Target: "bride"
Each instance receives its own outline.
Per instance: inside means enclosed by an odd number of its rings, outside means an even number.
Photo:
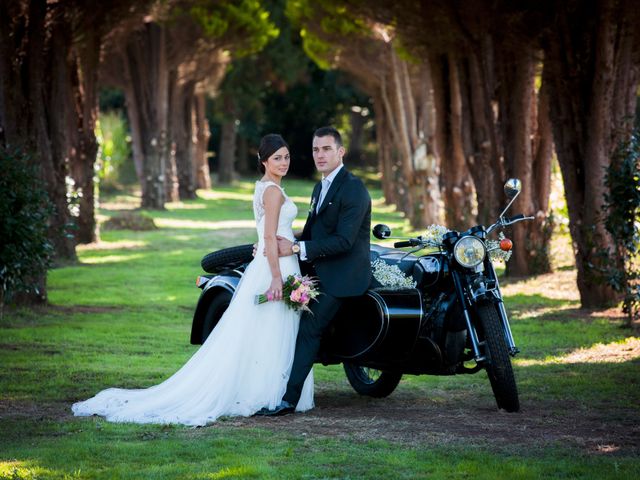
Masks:
[[[288,146],[280,135],[270,134],[262,138],[258,152],[259,168],[264,176],[256,182],[253,205],[258,237],[257,253],[264,251],[266,255],[257,254],[247,267],[229,307],[205,342],[180,370],[163,382],[149,388],[132,390],[113,388],[104,390],[88,400],[73,404],[72,410],[75,416],[100,415],[113,422],[158,423],[172,423],[196,426],[207,424],[222,416],[251,416],[262,408],[273,409],[280,401],[285,392],[293,360],[300,315],[280,301],[273,301],[255,306],[254,297],[260,293],[271,294],[276,300],[282,300],[283,278],[300,272],[296,255],[278,258],[277,235],[293,240],[292,223],[297,214],[297,208],[281,187],[281,181],[289,169],[290,159]],[[313,408],[313,371],[307,378],[296,411],[303,411]]]

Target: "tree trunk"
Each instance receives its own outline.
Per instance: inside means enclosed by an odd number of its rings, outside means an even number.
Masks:
[[[76,190],[80,193],[77,223],[77,239],[79,243],[89,243],[96,242],[99,238],[99,230],[95,215],[98,188],[95,167],[98,145],[95,135],[95,127],[98,111],[97,78],[100,55],[100,38],[95,30],[91,30],[86,33],[83,44],[77,51],[77,61],[75,72],[80,74],[73,77],[73,85],[78,128],[77,151],[70,156],[71,170],[75,183]]]
[[[165,202],[177,202],[180,200],[179,193],[179,185],[177,164],[176,157],[176,151],[177,147],[176,142],[172,141],[168,143],[168,150],[166,159],[165,182]]]
[[[177,172],[179,199],[184,200],[196,198],[195,192],[196,188],[195,181],[194,158],[196,148],[194,130],[194,122],[195,82],[187,80],[183,82],[174,81],[171,90],[171,116],[170,120],[172,140],[175,144],[175,163]]]
[[[503,206],[503,186],[505,178],[503,162],[500,154],[501,150],[497,143],[498,139],[497,128],[491,103],[492,99],[489,92],[494,90],[493,81],[488,74],[489,68],[487,64],[492,64],[491,41],[485,39],[480,50],[468,57],[468,76],[464,79],[468,86],[470,116],[470,149],[467,153],[467,164],[475,185],[477,202],[477,223],[487,226],[495,221]]]
[[[534,139],[538,127],[536,97],[534,87],[535,59],[533,49],[521,46],[517,50],[501,45],[496,53],[499,83],[500,122],[504,151],[507,176],[519,178],[523,186],[522,192],[509,213],[522,213],[535,216],[535,221],[518,224],[511,229],[514,247],[513,256],[507,265],[507,274],[515,276],[522,276],[546,272],[550,271],[550,253],[549,249],[550,233],[547,228],[548,206],[547,200],[543,199],[545,209],[542,210],[535,185],[541,185],[541,193],[549,194],[550,168],[551,156],[538,157],[537,173],[546,174],[546,178],[534,178]]]
[[[363,147],[364,141],[364,128],[366,121],[365,117],[361,113],[360,111],[352,111],[349,112],[349,123],[351,132],[350,136],[348,158],[349,165],[356,165],[361,166],[365,163]]]
[[[225,116],[221,129],[220,154],[218,160],[218,184],[228,184],[232,182],[235,174],[235,164],[236,148],[237,132],[235,120],[233,101],[229,98],[225,98],[224,104]]]
[[[167,143],[169,87],[169,73],[166,58],[166,34],[164,28],[154,23],[146,23],[144,28],[131,34],[128,38],[123,52],[127,78],[131,86],[125,89],[128,107],[128,112],[134,146],[134,160],[142,164],[140,170],[142,181],[142,208],[163,209],[166,199],[166,171],[169,151]]]
[[[434,95],[436,110],[436,149],[441,160],[441,167],[444,189],[445,224],[451,229],[466,230],[472,222],[472,200],[473,190],[472,181],[465,161],[462,132],[462,104],[458,68],[453,57],[441,56],[431,56],[430,64],[433,75]]]
[[[395,188],[394,173],[394,166],[390,148],[392,141],[388,123],[385,117],[385,110],[379,95],[374,97],[374,113],[376,133],[376,137],[378,148],[378,160],[379,170],[381,174],[381,180],[383,193],[386,205],[397,204],[397,193]]]
[[[238,135],[237,140],[237,168],[240,173],[244,175],[255,175],[256,170],[256,162],[252,160],[249,153],[249,148],[248,141],[243,135]]]
[[[544,81],[548,82],[550,97],[550,111],[559,163],[562,171],[570,220],[570,229],[575,247],[578,287],[583,307],[606,307],[618,301],[618,295],[604,283],[602,272],[607,270],[608,254],[612,241],[604,226],[603,206],[605,191],[604,175],[615,148],[628,130],[625,126],[626,119],[633,115],[635,105],[631,102],[625,105],[614,99],[613,86],[625,89],[614,93],[617,98],[633,99],[638,83],[638,78],[633,69],[622,68],[623,65],[633,65],[632,52],[638,49],[637,10],[632,3],[603,0],[596,5],[580,4],[570,11],[564,6],[560,9],[556,26],[546,38]],[[626,49],[624,39],[629,35],[634,43],[634,48]]]
[[[205,93],[197,93],[195,101],[194,111],[196,130],[196,149],[194,163],[195,163],[196,181],[197,188],[206,189],[211,189],[211,181],[207,154],[208,150],[209,139],[211,135],[208,121],[205,115]]]
[[[0,2],[0,129],[0,141],[4,147],[18,148],[34,156],[54,210],[49,220],[49,237],[54,249],[54,259],[59,260],[76,260],[75,243],[66,233],[71,220],[67,204],[65,182],[67,171],[66,159],[71,145],[68,133],[78,127],[74,123],[74,105],[70,87],[70,69],[69,54],[72,43],[71,30],[63,18],[47,19],[47,4],[46,0],[35,0],[25,4]],[[31,281],[40,287],[38,292],[19,297],[22,303],[46,303],[46,272]],[[61,33],[55,39],[52,35],[53,31]]]

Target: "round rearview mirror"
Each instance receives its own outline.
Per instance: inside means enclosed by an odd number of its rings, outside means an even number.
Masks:
[[[390,237],[391,235],[391,229],[386,225],[382,224],[378,224],[376,225],[375,225],[372,231],[375,238],[380,239],[385,239]]]
[[[511,199],[515,198],[520,192],[522,188],[522,185],[520,180],[516,178],[512,178],[507,180],[504,186],[504,191],[507,197]]]

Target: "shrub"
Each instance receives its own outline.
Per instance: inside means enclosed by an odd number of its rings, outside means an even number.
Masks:
[[[629,326],[635,319],[640,317],[640,130],[636,130],[629,141],[625,143],[618,148],[611,164],[607,170],[605,182],[608,189],[608,193],[605,198],[605,210],[607,214],[605,222],[606,229],[611,233],[615,243],[613,253],[616,261],[610,262],[607,274],[607,281],[615,290],[623,294],[623,310],[627,315]]]
[[[143,231],[154,230],[158,228],[152,218],[144,216],[139,213],[126,211],[116,214],[103,223],[102,228],[105,230],[126,230]]]
[[[100,145],[99,156],[99,169],[98,173],[102,188],[109,190],[118,189],[120,183],[129,183],[136,180],[131,154],[131,139],[129,135],[127,122],[121,113],[116,111],[101,112],[96,132],[97,138]]]
[[[45,293],[38,290],[37,284],[34,280],[45,273],[50,264],[53,248],[48,239],[48,220],[52,212],[47,193],[35,167],[30,160],[29,156],[19,150],[10,150],[0,147],[0,221],[0,317],[4,305],[18,292],[33,292],[40,295]]]

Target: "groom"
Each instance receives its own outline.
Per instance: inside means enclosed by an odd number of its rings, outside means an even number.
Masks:
[[[313,139],[313,157],[317,169],[322,175],[322,181],[316,185],[313,191],[308,218],[302,232],[294,242],[279,237],[278,242],[280,256],[298,255],[303,269],[319,277],[321,294],[311,306],[311,312],[304,312],[301,318],[292,369],[285,394],[280,404],[271,410],[263,409],[257,414],[269,416],[283,415],[293,412],[301,395],[303,384],[312,367],[320,346],[322,335],[329,325],[345,298],[363,294],[371,282],[370,243],[371,199],[363,182],[345,169],[343,163],[345,152],[340,133],[334,127],[324,127],[315,131]]]

